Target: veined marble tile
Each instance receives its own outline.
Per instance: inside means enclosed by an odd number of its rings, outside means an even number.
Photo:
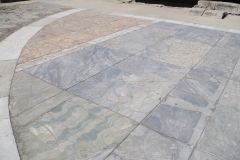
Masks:
[[[98,44],[99,45],[117,50],[118,50],[134,54],[150,46],[159,41],[164,39],[180,30],[182,30],[184,26],[177,25],[169,23],[159,22],[161,23],[154,24],[138,30],[136,31],[131,32],[121,36],[114,38]]]
[[[217,31],[213,30],[206,29],[194,27],[187,27],[187,28],[173,35],[172,37],[175,38],[191,41],[198,42],[209,45],[214,45],[223,37],[224,33],[224,32]]]
[[[108,69],[100,74],[96,75],[85,81],[74,86],[67,91],[69,91],[84,98],[101,105],[139,122],[168,94],[184,75],[186,73],[187,69],[166,63],[160,62],[137,56],[134,56],[130,58],[119,63],[113,67]]]
[[[230,78],[232,80],[240,82],[240,61],[239,59],[236,65]]]
[[[236,106],[239,110],[240,108],[240,82],[238,81],[229,80],[226,86],[226,88],[225,88],[219,101],[220,104],[228,106]]]
[[[9,97],[3,97],[1,98],[0,99],[0,119],[9,119],[9,115],[8,102]]]
[[[173,38],[169,38],[154,44],[155,45],[149,47],[137,54],[138,55],[150,58],[156,60],[165,62],[180,66],[185,67],[191,68],[197,64],[209,50],[211,46],[199,43],[200,42],[195,42],[178,39]]]
[[[240,44],[239,46],[240,40],[240,34],[228,33],[227,32],[217,44],[217,46],[223,47],[229,49],[230,49],[236,52],[239,52],[240,48]]]
[[[80,82],[109,67],[129,56],[129,54],[127,53],[117,51],[98,46],[92,46],[83,50],[75,52],[66,56],[61,57],[43,64],[30,68],[25,71],[50,83],[58,87],[66,89]]]
[[[225,78],[220,77],[207,73],[204,69],[198,68],[199,69],[194,69],[189,72],[188,75],[181,80],[175,88],[189,93],[196,94],[213,102],[216,102],[219,98],[227,82],[227,79]]]
[[[15,126],[21,126],[29,124],[37,120],[40,116],[54,108],[70,98],[74,96],[73,95],[63,91],[56,95],[41,103],[19,114],[11,117],[12,125]]]
[[[239,136],[240,132],[239,124],[240,122],[240,111],[238,107],[234,105],[232,106],[217,105],[216,110],[214,114],[207,125],[205,130],[198,144],[197,149],[213,155],[217,157],[219,157],[219,159],[228,159],[235,160],[239,159],[240,155],[240,142],[239,144],[240,138]]]
[[[201,116],[201,113],[199,112],[183,109],[163,104],[161,104],[150,114],[148,118],[144,120],[143,125],[150,127],[152,129],[170,137],[172,137],[182,142],[187,143],[189,142],[193,134],[195,128]]]
[[[21,127],[13,127],[16,134],[17,143],[20,153],[22,159],[47,159],[51,160],[78,159],[84,160],[91,159],[104,159],[136,126],[136,122],[122,116],[90,102],[78,97],[74,97],[59,105],[43,115],[35,122]]]
[[[202,159],[207,160],[222,160],[216,156],[212,154],[206,153],[208,152],[203,152],[199,150],[195,149],[190,159],[191,160],[204,160]]]
[[[234,67],[237,62],[240,55],[240,52],[235,52],[224,47],[218,47],[216,46],[211,49],[202,60],[195,68],[198,68],[204,70],[204,72],[208,73],[212,75],[225,78],[229,78],[231,73],[234,68]]]
[[[178,141],[173,140],[165,137],[141,125],[140,125],[125,139],[117,149],[106,158],[106,160],[126,160],[124,159],[131,160],[157,160],[164,159],[185,160],[191,155],[192,148]]]
[[[61,90],[45,82],[26,73],[22,72],[19,72],[14,75],[14,77],[12,81],[12,86],[10,92],[10,115],[13,116],[33,107],[38,104],[46,100],[60,92]]]

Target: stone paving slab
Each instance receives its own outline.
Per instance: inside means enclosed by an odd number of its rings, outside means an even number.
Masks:
[[[1,90],[0,91],[0,97],[8,97],[9,93],[10,86],[13,75],[12,73],[14,72],[15,67],[17,60],[12,60],[8,61],[0,61],[0,86]]]
[[[175,33],[172,37],[185,40],[197,42],[209,45],[214,45],[223,37],[224,33],[224,32],[217,31],[206,29],[193,27],[189,27],[181,31],[176,34]]]
[[[139,125],[128,137],[109,157],[105,160],[129,159],[127,160],[143,159],[141,160],[154,159],[175,159],[173,160],[187,159],[191,152],[192,148],[182,143],[165,137],[141,125]]]
[[[61,88],[66,89],[90,77],[111,66],[128,57],[130,55],[127,53],[117,51],[98,46],[92,46],[85,49],[59,58],[54,60],[32,68],[26,70],[27,73],[29,73]]]
[[[173,65],[152,60],[137,56],[134,56],[101,73],[97,75],[92,77],[88,80],[78,84],[69,89],[68,91],[75,94],[87,99],[91,101],[104,106],[123,115],[131,118],[139,122],[159,103],[161,99],[165,97],[168,92],[174,87],[184,75],[187,71],[187,69],[183,68]]]
[[[239,116],[239,110],[240,109],[235,106],[230,106],[232,107],[221,105],[217,105],[216,110],[216,111],[212,117],[206,128],[198,145],[197,148],[205,152],[213,155],[217,158],[222,159],[239,159],[240,154],[239,153],[240,146],[238,142],[239,142],[239,135],[240,131],[238,126],[240,121]]]
[[[8,128],[1,137],[12,135],[11,128],[12,123],[14,134],[21,159],[100,159],[177,159],[182,160],[203,158],[208,159],[237,159],[239,147],[238,114],[238,88],[239,53],[238,49],[239,35],[216,30],[206,26],[199,26],[168,21],[163,22],[159,20],[138,16],[119,16],[91,11],[72,10],[48,18],[32,25],[49,25],[36,34],[29,42],[33,47],[35,42],[43,54],[25,54],[25,59],[23,64],[32,63],[29,68],[14,74],[11,88],[10,101],[10,113],[11,123],[8,119]],[[59,52],[51,53],[45,45],[60,48]],[[86,40],[85,45],[76,46],[75,42],[81,43],[82,39]],[[1,111],[6,112],[6,97],[2,101],[5,108]],[[15,141],[6,141],[16,148]],[[53,17],[61,18],[50,23]],[[111,33],[104,26],[110,26]],[[93,40],[88,39],[88,35],[92,36]],[[6,153],[9,153],[10,149],[5,149]]]
[[[17,115],[18,114],[28,109],[29,109],[35,105],[40,103],[55,95],[61,91],[61,90],[49,84],[23,72],[20,72],[15,74],[13,80],[10,92],[10,108],[11,116]]]
[[[115,32],[135,26],[149,22],[146,20],[142,20],[131,18],[126,18],[113,16],[106,14],[102,14],[86,11],[81,12],[72,14],[68,16],[62,18],[46,26],[32,38],[24,48],[18,63],[22,63],[46,55],[65,49],[69,48],[88,41],[110,34]]]
[[[38,117],[38,119],[28,125],[22,124],[22,126],[14,127],[14,131],[20,155],[24,159],[97,159],[103,159],[128,135],[130,131],[134,129],[136,122],[110,111],[98,105],[97,105],[78,97],[73,97],[68,100],[60,104],[54,103],[55,106],[49,111]],[[33,142],[34,145],[30,147],[26,147]]]
[[[209,50],[211,47],[208,45],[203,44],[196,42],[194,42],[183,40],[172,38],[168,38],[155,44],[153,46],[146,49],[137,54],[138,55],[150,58],[156,60],[161,61],[172,64],[184,67],[192,68],[193,67],[198,63]]]
[[[100,43],[99,45],[117,50],[118,50],[134,54],[154,44],[159,41],[164,39],[173,34],[185,28],[185,26],[183,26],[172,24],[161,22],[159,22],[159,23],[151,25],[146,28],[143,28],[132,33],[120,36],[104,42]]]

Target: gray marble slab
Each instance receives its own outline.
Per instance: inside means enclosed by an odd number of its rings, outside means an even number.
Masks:
[[[233,50],[234,51],[239,53],[240,47],[240,34],[228,33],[226,33],[219,42],[218,44],[217,42],[217,46],[222,47]]]
[[[239,144],[240,138],[239,136],[240,132],[239,124],[240,122],[240,112],[239,108],[235,106],[231,106],[217,105],[216,110],[214,114],[207,125],[205,130],[198,144],[197,149],[202,150],[202,151],[210,154],[216,157],[216,159],[225,159],[238,160],[240,156],[240,142]]]
[[[75,52],[69,55],[61,57],[56,59],[34,67],[25,70],[25,72],[29,73],[46,81],[58,87],[65,89],[70,87],[80,82],[109,67],[129,56],[129,54],[127,53],[117,51],[98,46],[92,46],[83,50]]]
[[[217,31],[213,30],[206,29],[195,27],[189,27],[177,33],[170,37],[186,40],[191,41],[198,42],[209,45],[214,45],[223,37],[224,33],[224,32]]]
[[[45,82],[26,73],[22,72],[17,72],[19,73],[15,73],[12,82],[12,84],[10,92],[10,115],[13,116],[27,110],[44,101],[61,92],[61,90],[56,87]]]
[[[152,130],[140,125],[121,143],[119,147],[112,152],[106,159],[107,160],[160,160],[164,159],[179,160],[186,160],[190,156],[192,149],[192,148],[178,141],[173,140],[165,137]]]
[[[189,72],[188,75],[181,80],[176,87],[176,89],[177,89],[190,93],[198,95],[209,100],[213,102],[216,102],[219,98],[227,82],[227,79],[225,78],[220,77],[212,75],[204,71],[206,70],[202,69],[197,68],[199,69],[194,69]]]
[[[166,63],[160,62],[137,56],[134,56],[130,58],[119,63],[113,67],[108,69],[93,77],[72,87],[68,91],[72,93],[80,96],[91,101],[106,107],[123,115],[131,118],[139,122],[146,116],[148,112],[152,110],[161,99],[165,97],[186,73],[187,69]]]
[[[222,159],[210,153],[201,151],[196,149],[195,149],[190,159],[191,160],[222,160]]]
[[[210,49],[211,47],[210,45],[202,44],[198,42],[196,42],[184,40],[173,38],[168,38],[155,44],[138,53],[137,55],[138,55],[150,58],[156,60],[184,67],[192,68],[193,67],[199,62]]]
[[[14,131],[20,155],[22,159],[46,159],[52,160],[79,159],[83,160],[92,159],[103,159],[113,151],[113,149],[136,127],[136,122],[122,116],[100,106],[89,102],[79,97],[72,97],[72,98],[58,105],[48,112],[42,115],[35,121],[27,125],[19,127],[14,127]]]
[[[203,72],[205,72],[218,77],[229,78],[237,62],[240,55],[240,52],[236,52],[231,50],[227,48],[219,47],[215,46],[209,51],[203,59],[195,68],[198,68],[205,71]]]
[[[234,106],[238,108],[239,110],[240,108],[240,82],[238,81],[229,80],[225,88],[219,101],[219,103],[227,106]]]
[[[138,30],[136,31],[131,32],[121,36],[114,38],[98,44],[99,45],[117,50],[119,50],[133,54],[134,54],[152,45],[157,42],[162,40],[186,27],[184,26],[175,24],[160,22],[161,23],[154,24]]]
[[[162,104],[161,103],[148,117],[148,118],[143,121],[143,125],[147,126],[152,129],[170,137],[172,137],[182,142],[187,143],[189,142],[191,138],[195,128],[201,116],[200,112],[191,111],[174,107],[168,105]]]

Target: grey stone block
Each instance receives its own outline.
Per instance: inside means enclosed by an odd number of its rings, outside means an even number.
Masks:
[[[239,5],[239,4],[224,2],[217,2],[215,6],[215,10],[224,11],[228,13],[235,14],[240,14]]]
[[[203,14],[202,16],[207,17],[219,19],[224,19],[222,18],[226,17],[227,13],[228,12],[216,10],[206,10]]]
[[[205,10],[207,9],[204,8],[192,8],[188,10],[187,14],[197,16],[202,16],[203,15]]]
[[[195,128],[201,116],[201,113],[182,109],[163,104],[161,104],[161,105],[157,107],[143,123],[143,125],[147,126],[150,128],[163,134],[174,138],[184,143],[188,143],[191,138]]]
[[[198,5],[195,7],[205,8],[210,9],[214,9],[216,4],[216,2],[210,1],[198,1]]]

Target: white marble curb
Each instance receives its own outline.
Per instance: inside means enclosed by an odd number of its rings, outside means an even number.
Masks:
[[[240,30],[229,29],[225,28],[216,27],[204,25],[192,23],[188,23],[179,21],[171,20],[162,19],[151,17],[143,16],[139,16],[127,14],[117,13],[113,12],[108,14],[112,15],[126,17],[132,18],[136,18],[148,20],[160,22],[166,22],[171,23],[184,25],[189,26],[201,28],[213,30],[227,32],[231,33],[235,33],[240,34]]]
[[[8,61],[13,60],[16,67],[17,60],[19,57],[21,53],[23,48],[32,36],[45,26],[51,23],[56,20],[77,12],[84,10],[85,9],[73,9],[66,11],[62,12],[52,15],[49,16],[22,28],[12,34],[0,43],[0,63],[2,63]],[[19,154],[17,148],[10,121],[9,112],[9,97],[0,97],[0,152],[0,160],[20,160]],[[11,75],[13,78],[14,71],[13,69],[12,73],[8,73],[8,75],[2,75],[1,79],[8,79],[5,77]]]

